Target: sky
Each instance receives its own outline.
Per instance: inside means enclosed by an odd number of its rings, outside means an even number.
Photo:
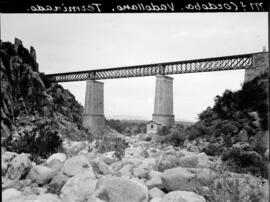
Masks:
[[[145,64],[152,63],[177,61],[189,59],[196,59],[249,53],[262,51],[264,45],[268,51],[268,13],[199,13],[131,14],[1,14],[1,37],[3,41],[13,42],[15,37],[21,39],[26,48],[33,46],[36,50],[40,72],[49,73],[67,72]],[[215,96],[220,95],[227,89],[235,91],[240,89],[244,79],[244,70],[235,70],[215,72],[172,75],[174,82],[174,114],[176,120],[196,121],[199,114],[209,106],[213,106]],[[130,118],[151,120],[154,108],[155,77],[134,78],[103,80],[104,84],[104,110],[106,118]],[[79,102],[84,105],[86,81],[63,83],[64,88],[69,89]]]

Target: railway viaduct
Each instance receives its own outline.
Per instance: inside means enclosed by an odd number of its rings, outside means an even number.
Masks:
[[[194,73],[231,70],[245,69],[245,75],[244,82],[250,81],[257,76],[265,72],[269,72],[269,52],[260,52],[258,53],[254,53],[219,57],[190,60],[172,62],[149,64],[132,66],[101,69],[97,69],[93,70],[61,73],[53,74],[46,74],[47,78],[53,82],[61,82],[86,81],[86,89],[85,104],[83,118],[83,126],[89,128],[96,133],[100,133],[104,127],[105,122],[104,109],[104,83],[98,80],[127,78],[132,77],[156,76],[155,101],[154,112],[151,119],[161,125],[174,125],[173,100],[173,78],[168,76],[174,74]]]

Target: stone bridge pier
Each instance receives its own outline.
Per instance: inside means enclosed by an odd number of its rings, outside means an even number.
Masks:
[[[105,126],[104,107],[104,83],[99,81],[92,80],[88,80],[86,84],[85,104],[83,116],[83,126],[87,128],[90,128],[93,133],[98,135],[102,133]]]
[[[174,124],[173,105],[173,78],[168,76],[161,75],[157,75],[156,78],[155,95],[155,99],[154,112],[151,119],[157,123],[161,124],[161,126],[170,126]]]

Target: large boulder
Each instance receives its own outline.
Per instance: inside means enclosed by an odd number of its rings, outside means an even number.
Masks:
[[[18,190],[19,190],[24,187],[29,185],[30,183],[31,185],[31,180],[27,179],[21,180],[17,179],[11,180],[7,178],[3,177],[2,178],[2,190],[8,189],[10,188],[14,188]]]
[[[149,201],[150,202],[161,202],[162,200],[162,198],[154,198]]]
[[[46,164],[50,164],[51,162],[55,160],[60,160],[58,161],[62,162],[66,161],[67,157],[66,158],[66,154],[62,153],[55,153],[53,154],[46,160]]]
[[[134,166],[133,164],[128,164],[124,166],[115,174],[118,176],[126,176],[131,177],[133,172]]]
[[[13,198],[15,198],[19,196],[21,196],[22,193],[19,191],[13,188],[9,188],[11,189],[7,189],[2,192],[2,201],[9,201]]]
[[[60,193],[60,191],[64,185],[70,178],[65,175],[62,173],[57,173],[57,175],[50,181],[49,188],[51,193]]]
[[[50,181],[56,174],[57,173],[56,170],[52,169],[51,168],[39,165],[35,166],[33,166],[29,172],[27,176],[27,178],[31,179],[32,182],[35,182],[40,185],[48,184]]]
[[[114,157],[114,153],[116,152],[112,151],[110,152],[103,153],[101,158],[106,164],[110,165],[115,162]]]
[[[10,163],[10,165],[7,172],[7,177],[10,179],[15,179],[20,178],[26,174],[30,169],[32,164],[30,159],[29,159],[27,154],[23,153],[18,155],[14,158],[12,160]]]
[[[165,193],[159,189],[155,187],[153,188],[149,191],[149,194],[150,198],[163,198],[165,195]]]
[[[102,200],[101,200],[98,198],[94,196],[90,196],[87,201],[88,202],[107,202]]]
[[[45,163],[46,166],[53,169],[60,171],[62,168],[64,164],[64,162],[61,162],[61,161],[57,159],[55,159],[51,160],[49,163]]]
[[[94,176],[87,174],[78,174],[69,179],[66,183],[61,190],[61,192],[60,197],[62,201],[69,202],[74,202],[74,201],[78,202],[82,202],[86,201],[90,194],[92,194],[96,187],[97,180],[92,177]]]
[[[190,191],[194,190],[195,187],[206,186],[210,185],[213,181],[216,175],[215,175],[214,171],[211,170],[207,168],[185,168],[179,167],[177,168],[169,169],[164,172],[161,177],[163,184],[165,187],[167,191],[176,191],[174,190]]]
[[[122,161],[119,161],[115,162],[110,165],[113,170],[116,171],[120,170],[122,167],[123,166],[124,166]]]
[[[135,180],[131,180],[119,177],[105,177],[99,180],[97,185],[98,189],[95,192],[95,194],[99,199],[110,202],[148,202],[148,190],[146,186],[139,182]]]
[[[210,168],[213,164],[205,153],[197,153],[199,154],[194,153],[194,155],[190,155],[183,157],[178,160],[178,164],[180,167],[193,168]]]
[[[163,155],[159,158],[157,163],[158,169],[159,171],[163,171],[171,168],[177,167],[178,163],[178,158],[174,155],[168,154],[170,155]]]
[[[138,168],[134,168],[133,170],[133,174],[135,177],[142,178],[147,178],[148,176],[148,172],[150,172],[146,169],[139,167]]]
[[[63,173],[71,177],[78,174],[87,174],[93,176],[91,177],[95,177],[95,174],[91,165],[87,158],[85,156],[81,156],[80,154],[80,156],[76,156],[71,158],[66,161],[65,161],[64,165],[62,169]]]
[[[97,168],[95,169],[96,173],[97,173],[105,175],[109,175],[113,173],[113,171],[111,167],[105,163],[100,159],[98,160],[92,161],[90,162],[93,167],[94,164],[94,168]]]
[[[206,202],[206,201],[203,196],[201,196],[193,192],[185,191],[174,191],[165,195],[161,201],[162,202]]]
[[[40,194],[36,199],[35,202],[61,202],[61,201],[57,195],[49,193],[44,193]]]
[[[157,160],[154,158],[148,158],[144,159],[139,167],[144,169],[151,170],[157,170]]]
[[[2,172],[2,176],[5,175],[8,169],[9,165],[13,158],[17,156],[18,154],[14,152],[2,151],[1,160],[1,166]]]
[[[81,151],[87,148],[88,147],[88,143],[85,141],[75,141],[65,140],[64,142],[63,140],[62,146],[66,154],[67,152],[68,156],[73,156],[77,154]]]
[[[150,170],[149,175],[150,180],[146,182],[147,187],[150,189],[154,187],[161,188],[163,188],[164,187],[162,182],[161,177],[162,173],[157,171],[151,171]]]

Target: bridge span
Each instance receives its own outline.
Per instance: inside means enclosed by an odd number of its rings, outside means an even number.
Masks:
[[[170,62],[159,63],[139,65],[131,66],[110,68],[104,69],[98,69],[86,71],[67,72],[63,73],[49,74],[45,75],[52,81],[57,82],[65,82],[78,81],[93,80],[114,79],[134,77],[152,76],[161,75],[179,74],[188,73],[205,72],[229,70],[246,69],[252,68],[253,60],[253,55],[261,53],[252,53],[248,54],[236,55],[211,58],[206,58],[193,60],[189,60]]]
[[[259,52],[257,53],[253,53],[209,58],[159,63],[140,65],[102,69],[97,69],[85,71],[68,72],[52,74],[47,74],[46,77],[52,82],[62,82],[87,81],[86,86],[85,104],[83,118],[83,125],[91,129],[95,133],[101,133],[105,123],[104,110],[104,83],[96,80],[114,79],[135,77],[152,76],[156,76],[155,101],[154,112],[152,118],[154,123],[160,126],[169,126],[174,124],[173,105],[173,78],[166,75],[190,73],[207,72],[217,71],[245,69],[245,75],[244,82],[250,81],[257,76],[269,70],[269,52]]]

